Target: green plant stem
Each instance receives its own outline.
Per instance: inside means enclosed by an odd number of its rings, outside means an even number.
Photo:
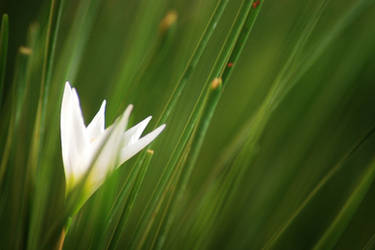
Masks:
[[[162,113],[156,124],[160,124],[165,123],[174,109],[187,83],[195,69],[200,60],[200,59],[208,44],[208,42],[213,34],[222,15],[229,1],[230,0],[220,0],[217,4],[213,13],[191,57],[185,69],[171,95],[163,109]]]
[[[167,184],[173,173],[176,165],[184,150],[195,127],[201,116],[204,103],[206,99],[206,92],[212,79],[221,75],[225,68],[232,51],[238,39],[252,6],[252,1],[244,0],[239,10],[230,32],[218,57],[209,76],[207,81],[204,86],[183,133],[178,141],[177,145],[170,158],[165,171],[161,177],[155,192],[145,212],[144,216],[142,216],[144,223],[137,229],[135,242],[139,240],[137,247],[139,250],[145,242],[146,237],[151,229],[151,226],[154,222],[156,216],[152,216],[156,207],[161,207],[158,205],[163,202],[161,198],[162,190],[168,189]],[[138,232],[142,232],[142,236],[138,236]]]
[[[213,13],[206,27],[204,32],[201,37],[181,77],[172,93],[163,110],[161,115],[158,120],[155,124],[164,123],[168,119],[170,114],[174,109],[181,94],[197,65],[201,57],[207,46],[208,42],[216,28],[217,24],[220,19],[229,0],[220,0],[217,4]],[[124,185],[120,192],[120,197],[124,197],[118,200],[114,206],[116,210],[121,206],[128,190],[125,185]],[[139,156],[135,165],[139,165],[139,162],[143,162],[146,156],[146,152],[142,152],[140,156]]]
[[[222,79],[216,78],[213,83],[207,94],[207,100],[204,106],[202,117],[197,125],[197,130],[194,134],[191,145],[191,150],[186,162],[183,167],[181,177],[175,192],[175,195],[173,195],[171,208],[169,213],[167,213],[164,225],[162,229],[162,232],[159,238],[160,239],[156,249],[163,249],[164,243],[167,235],[171,227],[173,219],[175,218],[175,206],[181,199],[191,175],[192,169],[196,162],[206,134],[217,105],[220,99],[223,90],[222,85]]]
[[[154,153],[152,150],[147,150],[146,154],[146,158],[144,164],[141,165],[143,166],[134,166],[140,168],[139,174],[138,174],[132,189],[127,200],[126,205],[122,212],[121,216],[119,220],[119,225],[116,226],[116,230],[114,233],[113,238],[110,242],[109,250],[110,249],[118,249],[118,245],[122,235],[126,228],[128,220],[129,220],[130,212],[131,212],[134,205],[140,189],[143,183],[146,174],[150,165],[151,160]]]
[[[233,164],[234,168],[231,168],[234,175],[241,176],[246,170],[246,166],[252,161],[255,154],[255,148],[259,139],[262,135],[266,125],[276,105],[285,97],[287,93],[284,89],[288,89],[286,78],[289,79],[290,75],[296,72],[294,66],[300,62],[296,59],[299,59],[307,42],[318,22],[329,0],[324,0],[320,2],[318,7],[310,21],[306,24],[302,33],[292,51],[287,61],[277,76],[271,88],[263,102],[255,114],[249,120],[247,126],[247,135],[243,136],[246,141],[242,140],[243,146],[236,158]],[[218,167],[221,168],[225,166],[221,163]],[[240,171],[236,174],[233,172]],[[231,192],[235,194],[235,191]],[[240,183],[240,181],[235,183]]]
[[[22,105],[24,100],[23,95],[18,95],[19,93],[24,91],[26,85],[27,79],[27,75],[28,63],[30,55],[31,54],[27,53],[21,48],[17,55],[14,78],[13,81],[11,93],[11,114],[8,131],[8,135],[6,140],[5,147],[4,151],[1,158],[0,171],[0,187],[2,183],[4,175],[7,169],[8,161],[12,148],[13,143],[18,126],[18,121],[19,115],[21,111]]]
[[[41,82],[39,98],[37,109],[36,117],[34,127],[32,143],[29,162],[32,172],[35,172],[38,165],[41,151],[40,145],[43,142],[45,130],[45,118],[47,109],[48,101],[48,94],[50,86],[51,71],[52,69],[58,33],[59,29],[63,6],[64,0],[60,0],[58,3],[57,12],[56,24],[54,26],[54,17],[57,3],[55,2],[58,0],[52,0],[51,2],[47,29],[44,46],[43,59]]]
[[[3,101],[4,91],[4,83],[6,71],[7,54],[8,46],[8,33],[9,31],[8,16],[7,14],[3,14],[2,19],[0,31],[0,109],[1,111]]]
[[[252,10],[248,12],[246,21],[243,25],[242,29],[238,36],[233,49],[230,55],[226,65],[222,65],[222,78],[215,78],[212,83],[208,91],[208,97],[203,109],[204,109],[202,116],[197,126],[197,130],[194,134],[191,148],[192,150],[189,155],[180,180],[177,189],[175,197],[172,202],[172,206],[178,203],[181,199],[185,191],[188,182],[199,155],[206,134],[213,115],[222,94],[222,85],[226,85],[228,81],[235,64],[237,63],[239,57],[242,52],[257,17],[260,11],[264,1],[261,1],[257,6],[252,5]],[[160,238],[162,238],[157,248],[161,250],[164,243],[163,240],[166,239],[166,235],[169,230],[175,215],[174,209],[170,209],[173,211],[167,215],[166,227]],[[218,88],[213,88],[218,79],[220,79],[220,83]],[[226,40],[231,44],[233,43],[229,40]],[[229,37],[233,35],[234,34],[230,34]]]

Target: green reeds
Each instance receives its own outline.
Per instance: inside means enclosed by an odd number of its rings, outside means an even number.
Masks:
[[[253,0],[230,1],[166,0],[146,1],[52,0],[31,8],[30,12],[40,13],[38,21],[30,25],[26,42],[16,40],[22,18],[13,10],[2,16],[0,35],[0,212],[0,249],[13,249],[310,249],[358,248],[371,249],[374,245],[373,219],[374,139],[374,87],[373,83],[375,40],[370,24],[374,22],[375,6],[371,0],[348,2],[333,0],[276,2]],[[126,129],[119,119],[96,153],[86,174],[77,185],[66,193],[59,129],[62,90],[65,81],[71,81],[81,95],[81,106],[86,122],[101,99],[107,99],[108,107],[106,121],[109,125],[128,102],[135,104],[133,120],[154,114],[153,128],[166,122],[166,130],[149,147],[108,175],[100,188],[86,200],[92,171],[107,142]]]

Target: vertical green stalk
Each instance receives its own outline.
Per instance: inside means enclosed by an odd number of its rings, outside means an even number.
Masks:
[[[124,99],[129,101],[132,103],[139,98],[140,95],[143,94],[144,87],[148,87],[154,80],[156,74],[159,74],[159,71],[151,71],[153,70],[152,66],[155,64],[160,64],[160,62],[164,60],[166,52],[174,37],[176,29],[178,16],[176,11],[169,11],[161,21],[159,27],[157,42],[153,47],[139,70],[137,72],[131,86],[129,86],[129,90],[126,94]],[[153,72],[151,74],[148,72]]]
[[[9,31],[8,16],[7,14],[3,14],[2,19],[0,31],[0,107],[1,109],[3,100],[4,92],[4,83],[6,71],[7,54],[8,46],[8,33]]]
[[[94,25],[97,14],[100,9],[101,0],[87,0],[83,1],[79,1],[78,6],[76,12],[74,16],[74,21],[68,35],[67,41],[64,45],[62,54],[57,67],[57,75],[56,80],[65,82],[66,81],[74,82],[77,76],[78,71],[88,42],[90,33]]]
[[[165,106],[159,119],[155,124],[164,123],[168,118],[170,114],[175,107],[180,96],[181,96],[182,92],[195,69],[201,57],[207,46],[208,42],[216,28],[217,24],[220,19],[229,0],[220,0],[217,4],[213,13],[210,18],[209,22],[206,27],[190,59],[181,77],[178,82]],[[114,206],[117,207],[121,206],[128,190],[127,188],[122,188],[120,192],[120,197],[124,197],[118,200]],[[136,165],[140,162],[143,162],[146,156],[145,151],[138,158]]]
[[[154,153],[154,151],[149,149],[146,152],[146,158],[144,164],[141,165],[143,166],[134,166],[140,168],[139,174],[138,174],[133,187],[131,191],[127,200],[126,205],[122,212],[121,216],[119,220],[119,225],[118,225],[114,228],[115,232],[114,231],[113,239],[109,242],[110,244],[108,248],[109,249],[118,249],[118,245],[125,229],[127,225],[131,211],[134,206],[137,197],[140,189],[142,185],[146,174],[150,165],[151,160]]]
[[[65,0],[61,0],[56,4],[56,0],[52,0],[51,2],[47,28],[44,46],[43,59],[41,82],[40,92],[36,116],[34,127],[32,143],[29,163],[31,168],[35,171],[39,163],[40,151],[40,146],[44,139],[45,127],[45,119],[48,102],[48,97],[51,80],[50,82],[52,68],[54,61],[55,50],[60,24],[62,14],[63,4]],[[57,15],[55,26],[54,23],[54,18],[57,4]]]
[[[12,96],[14,100],[12,107],[12,132],[8,136],[13,138],[10,148],[10,156],[8,169],[10,174],[6,177],[12,176],[13,177],[11,190],[14,192],[9,200],[13,200],[12,205],[12,225],[8,228],[12,233],[10,238],[10,242],[14,243],[14,249],[21,249],[25,247],[25,228],[27,224],[27,218],[26,213],[28,206],[28,193],[24,190],[29,190],[28,172],[25,168],[24,162],[19,154],[20,150],[20,145],[23,145],[24,141],[24,137],[22,135],[22,123],[20,123],[20,117],[24,110],[25,92],[29,82],[30,56],[32,52],[30,48],[24,47],[20,47],[18,51],[17,60],[17,65],[12,88],[14,89]]]
[[[222,93],[221,89],[221,85],[226,85],[232,71],[246,43],[256,19],[263,4],[263,0],[262,2],[251,2],[252,10],[248,12],[246,19],[236,41],[233,49],[230,55],[226,65],[221,65],[222,69],[220,78],[215,78],[211,84],[207,95],[209,96],[205,105],[201,118],[197,127],[197,132],[194,134],[191,149],[192,150],[189,155],[181,177],[177,189],[173,203],[174,205],[179,202],[186,188],[186,186],[190,178],[192,170],[195,165],[212,117]],[[173,220],[175,213],[174,209],[173,209],[166,222],[166,227],[165,231],[160,238],[165,239]],[[160,242],[159,249],[162,248],[163,242]],[[229,38],[228,43],[232,44]],[[229,37],[233,35],[234,34],[230,34]]]
[[[168,118],[169,118],[170,114],[174,109],[187,83],[195,69],[202,55],[205,50],[210,39],[213,34],[222,15],[229,1],[230,0],[220,0],[217,4],[213,13],[193,53],[172,93],[166,104],[163,109],[161,116],[155,124],[160,124],[165,123]]]
[[[23,101],[22,94],[21,96],[17,95],[24,90],[26,85],[27,73],[28,62],[31,51],[27,48],[21,47],[18,52],[16,61],[15,72],[11,92],[11,98],[10,113],[11,115],[9,125],[8,133],[5,145],[5,148],[1,158],[0,171],[0,187],[8,164],[8,160],[10,155],[15,134],[17,130],[18,120]]]
[[[181,199],[191,175],[192,169],[196,162],[206,134],[217,105],[220,99],[223,90],[222,85],[222,78],[215,78],[212,82],[207,94],[207,100],[204,106],[201,119],[197,125],[197,129],[194,133],[192,140],[191,147],[190,145],[191,151],[186,162],[183,166],[181,175],[177,184],[176,191],[171,197],[171,205],[169,205],[169,212],[165,216],[164,223],[161,230],[156,249],[163,249],[165,241],[171,227],[173,221],[175,217],[175,210],[177,204]]]
[[[229,58],[238,39],[245,22],[252,7],[252,1],[244,0],[238,12],[230,32],[218,57],[208,78],[207,82],[204,86],[187,124],[181,136],[178,141],[177,145],[170,158],[166,168],[161,177],[149,204],[142,217],[143,223],[140,224],[136,231],[136,235],[134,243],[138,246],[135,248],[141,249],[145,241],[146,237],[149,233],[156,217],[151,215],[155,213],[155,208],[160,207],[160,205],[163,201],[161,198],[163,191],[167,189],[169,181],[176,167],[175,167],[181,156],[198,121],[201,116],[203,105],[206,99],[206,95],[204,95],[212,79],[221,75],[227,64]],[[164,113],[167,116],[169,112]]]
[[[105,227],[102,233],[102,236],[99,242],[100,248],[107,249],[112,240],[122,218],[124,214],[125,210],[130,210],[128,204],[129,206],[129,198],[131,193],[134,189],[135,183],[139,178],[137,178],[143,174],[139,173],[142,172],[143,167],[146,167],[145,162],[147,158],[153,155],[147,150],[146,158],[141,161],[137,161],[133,168],[131,168],[130,172],[121,189],[112,207],[109,212]]]
[[[64,0],[52,0],[50,5],[47,28],[44,41],[44,45],[42,69],[41,81],[39,97],[31,144],[31,148],[27,168],[31,171],[33,178],[36,178],[36,170],[39,164],[41,151],[41,146],[44,140],[45,128],[45,118],[48,106],[48,100],[49,90],[51,83],[51,76],[54,59],[56,45],[63,8]],[[47,198],[48,195],[45,189],[37,184],[33,201],[29,233],[27,247],[29,249],[36,249],[39,244],[39,238],[41,229],[39,224],[42,219],[43,212],[46,208]],[[50,177],[51,169],[46,169],[46,171],[42,171],[41,175],[38,176],[39,181],[45,181],[51,178]]]

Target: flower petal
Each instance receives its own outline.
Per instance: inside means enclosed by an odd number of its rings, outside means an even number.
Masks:
[[[86,132],[90,142],[91,142],[96,139],[97,136],[104,132],[105,128],[105,113],[106,101],[104,100],[98,112],[87,127]]]
[[[145,136],[135,142],[136,143],[129,144],[122,148],[120,158],[120,165],[130,158],[136,154],[150,143],[162,132],[165,127],[165,124],[163,124]],[[143,127],[142,132],[144,129]]]
[[[92,148],[92,153],[90,157],[90,164],[94,164],[91,175],[92,177],[91,179],[93,183],[93,189],[96,189],[103,182],[106,177],[114,168],[118,162],[118,156],[120,152],[121,148],[121,136],[128,122],[130,114],[132,110],[133,106],[129,105],[120,118],[115,121],[115,122],[110,128],[106,129],[102,136],[98,137],[98,142],[95,141],[95,145]],[[110,133],[109,138],[107,138],[107,133]],[[104,142],[105,138],[108,140]],[[99,153],[99,156],[95,155]]]
[[[84,163],[87,156],[88,149],[87,144],[88,146],[82,114],[80,107],[78,96],[75,90],[71,88],[69,82],[66,82],[64,93],[60,120],[63,157],[65,173],[68,184],[74,180],[78,180],[85,170],[85,165]]]
[[[69,83],[70,82],[66,82],[64,90],[62,102],[61,106],[60,125],[61,134],[62,154],[66,179],[68,179],[71,175],[73,170],[72,169],[72,165],[70,160],[70,156],[69,154],[72,134],[71,123],[72,102],[71,95],[71,89]]]
[[[138,140],[142,134],[148,124],[152,118],[150,115],[149,117],[145,118],[145,119],[126,131],[123,135],[122,138],[122,147],[133,144],[138,141]]]

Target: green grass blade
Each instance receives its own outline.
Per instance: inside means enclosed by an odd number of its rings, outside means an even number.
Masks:
[[[122,212],[121,216],[119,220],[119,225],[115,228],[113,228],[117,230],[113,236],[113,238],[110,242],[110,245],[108,249],[118,249],[118,245],[120,241],[122,235],[126,228],[128,220],[129,220],[130,213],[135,204],[139,191],[143,183],[146,174],[150,165],[151,160],[154,153],[155,152],[151,150],[147,150],[146,153],[146,158],[144,163],[140,166],[140,170],[133,187],[131,191],[127,200],[126,205]],[[134,166],[137,167],[139,166]]]
[[[7,14],[3,14],[1,23],[0,34],[0,109],[2,106],[4,93],[4,83],[6,71],[7,54],[8,48],[8,33],[9,31],[8,16]]]
[[[138,178],[146,165],[144,164],[148,157],[145,158],[139,157],[134,165],[131,170],[126,180],[122,186],[118,195],[113,203],[111,208],[106,219],[106,224],[101,237],[99,244],[103,249],[108,248],[121,220],[122,217],[129,204],[130,195],[133,189],[134,191],[135,182],[140,179]],[[150,156],[148,152],[145,156]]]
[[[175,107],[177,102],[181,95],[184,88],[192,73],[195,69],[213,33],[216,28],[217,24],[221,17],[227,4],[228,4],[228,0],[220,0],[217,4],[213,13],[210,18],[209,22],[206,27],[205,30],[200,39],[182,75],[163,110],[162,114],[156,124],[164,123],[168,118],[170,114]],[[140,156],[138,161],[143,161],[146,156],[145,152]],[[120,193],[120,197],[124,197],[127,196],[123,193],[128,189],[123,189]],[[115,206],[119,206],[118,204],[124,203],[121,198]]]
[[[60,26],[54,26],[54,17],[56,13],[56,8],[58,8],[57,13],[58,13],[57,20],[56,24],[59,25],[60,23],[62,7],[63,0],[58,2],[61,4],[57,7],[56,0],[52,0],[49,13],[48,22],[44,46],[43,59],[41,82],[39,97],[35,122],[31,149],[30,156],[29,165],[34,173],[39,163],[40,151],[40,146],[43,140],[44,131],[45,127],[45,117],[48,101],[48,91],[50,87],[50,78],[50,74],[53,63],[55,45],[58,32]]]
[[[10,104],[8,110],[10,114],[10,118],[7,139],[5,145],[5,149],[0,159],[0,184],[2,192],[2,200],[5,197],[6,204],[3,204],[0,213],[1,220],[8,225],[8,229],[13,233],[0,240],[5,244],[1,246],[11,249],[19,249],[23,247],[24,241],[23,236],[26,223],[26,219],[24,215],[25,195],[22,189],[26,185],[24,181],[26,178],[24,167],[18,160],[23,157],[17,156],[20,141],[23,142],[19,135],[21,130],[19,125],[18,118],[19,114],[22,109],[24,98],[23,92],[27,82],[28,76],[27,72],[29,64],[30,50],[22,46],[18,51],[16,60],[14,76],[7,100],[7,105]]]
[[[28,48],[21,47],[18,52],[17,58],[17,62],[15,68],[15,73],[12,85],[11,96],[11,116],[9,124],[8,134],[3,154],[1,158],[0,171],[0,186],[1,186],[8,163],[8,161],[11,151],[13,142],[18,125],[19,118],[22,106],[24,100],[23,97],[24,97],[23,93],[26,86],[27,78],[27,70],[29,57],[31,52]]]
[[[309,194],[306,198],[298,207],[295,211],[289,218],[286,223],[281,226],[279,230],[276,230],[273,236],[267,241],[262,249],[272,249],[278,240],[288,228],[292,225],[294,221],[309,203],[318,195],[321,190],[330,180],[342,167],[345,162],[374,134],[375,128],[372,128],[366,135],[353,145],[353,146],[343,157],[321,180],[316,186]]]
[[[264,1],[259,2],[252,2],[252,9],[254,10],[249,12],[245,22],[230,56],[227,64],[223,70],[222,75],[223,79],[214,79],[209,89],[208,98],[200,121],[197,126],[197,130],[194,134],[191,148],[192,150],[184,167],[179,186],[177,189],[175,199],[172,201],[177,204],[185,190],[187,184],[190,178],[192,170],[195,165],[211,120],[221,95],[221,84],[226,85],[232,71],[248,39],[250,33],[257,17],[260,11]],[[160,235],[161,240],[158,249],[161,249],[163,245],[163,239],[165,239],[174,218],[174,211],[173,207],[168,215],[170,219],[166,221],[166,228],[164,234]],[[220,84],[219,88],[216,87]]]
[[[182,75],[172,93],[166,105],[165,105],[161,115],[156,124],[160,124],[165,123],[174,109],[187,83],[195,69],[200,60],[202,55],[206,48],[210,39],[213,34],[222,15],[229,1],[227,0],[220,0],[217,4],[213,13],[193,53],[186,66]]]
[[[374,180],[375,174],[375,163],[372,162],[363,176],[359,183],[355,188],[329,227],[324,233],[313,249],[332,249],[335,245],[341,235],[347,227],[351,220],[367,193],[370,187]]]
[[[194,133],[190,148],[191,148],[191,151],[184,166],[182,170],[181,176],[174,195],[172,197],[172,205],[168,205],[171,207],[169,212],[166,213],[166,218],[161,230],[161,231],[156,249],[163,249],[166,238],[166,236],[171,228],[172,222],[175,217],[174,215],[176,207],[175,206],[181,199],[191,175],[191,173],[198,157],[201,148],[210,123],[222,93],[222,79],[216,77],[212,82],[207,94],[207,100],[204,106],[201,119],[197,125],[197,129]]]
[[[156,217],[151,215],[157,212],[153,209],[160,208],[163,201],[161,198],[163,193],[162,191],[168,189],[168,183],[172,183],[170,180],[173,175],[176,175],[176,167],[178,162],[180,161],[184,151],[186,151],[186,146],[193,131],[202,114],[203,104],[206,100],[206,92],[212,79],[216,76],[220,76],[224,69],[240,35],[245,22],[252,7],[252,1],[243,1],[232,27],[230,33],[229,33],[207,81],[204,86],[187,124],[178,142],[177,146],[171,156],[165,171],[159,181],[157,189],[153,195],[145,214],[142,218],[144,222],[136,231],[136,237],[134,242],[138,242],[136,248],[141,248],[145,242],[146,237],[150,231]],[[142,231],[141,235],[137,233]]]
[[[273,83],[270,91],[255,115],[254,115],[248,119],[243,127],[235,138],[220,158],[218,162],[218,168],[223,168],[241,148],[246,142],[248,149],[242,151],[242,154],[251,159],[251,158],[247,152],[252,152],[255,147],[255,145],[259,138],[272,112],[280,103],[294,84],[298,82],[296,79],[290,77],[294,73],[298,73],[295,66],[301,63],[298,59],[301,55],[310,36],[317,24],[328,2],[324,0],[320,2],[318,7],[312,15],[311,19],[305,26],[287,61],[277,76]]]
[[[283,81],[288,83],[284,91],[286,95],[300,80],[306,73],[327,50],[329,46],[343,31],[346,27],[350,24],[359,16],[371,5],[371,1],[362,0],[355,3],[353,7],[341,18],[339,19],[340,21],[329,30],[326,33],[318,44],[319,46],[314,47],[309,50],[309,52],[305,52],[310,56],[305,56],[306,58],[301,59],[299,63],[301,65],[299,69],[295,71],[295,74],[291,77],[283,79]],[[253,116],[245,122],[243,126],[238,133],[227,147],[225,151],[219,159],[218,162],[219,165],[223,166],[232,159],[233,155],[235,155],[238,150],[243,143],[249,132],[252,125]],[[273,109],[276,109],[284,98],[280,98],[275,104]]]
[[[72,27],[67,36],[67,40],[64,45],[62,51],[61,57],[58,62],[56,76],[55,80],[63,82],[69,81],[75,84],[76,79],[79,68],[82,62],[86,46],[88,45],[90,33],[93,29],[98,12],[100,9],[100,2],[102,1],[96,0],[91,1],[89,0],[80,1],[74,16],[74,21]]]

